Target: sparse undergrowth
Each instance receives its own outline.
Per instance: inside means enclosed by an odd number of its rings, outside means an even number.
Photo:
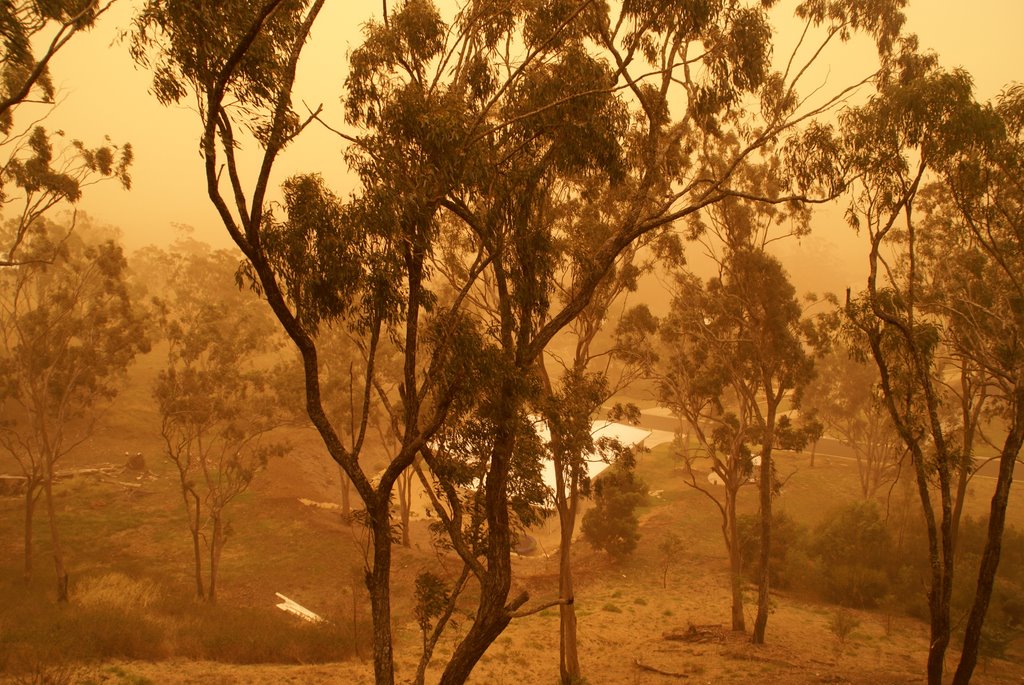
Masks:
[[[175,494],[161,461],[152,458],[153,479],[143,480],[143,494],[81,476],[61,482],[58,503],[74,556],[71,605],[55,605],[48,577],[45,536],[40,536],[38,578],[28,592],[20,579],[17,498],[3,499],[7,563],[0,567],[0,681],[129,684],[185,682],[209,671],[225,672],[224,683],[326,682],[347,684],[369,682],[369,665],[351,657],[367,658],[368,614],[360,577],[349,583],[347,569],[359,555],[351,534],[333,515],[301,506],[292,497],[307,496],[315,470],[298,477],[295,462],[284,466],[240,504],[239,523],[225,556],[224,596],[216,607],[196,603],[189,594],[187,530],[177,516]],[[658,449],[644,456],[638,470],[645,479],[667,487],[639,511],[642,536],[635,554],[621,563],[580,543],[574,552],[582,555],[577,593],[585,675],[593,682],[661,682],[635,679],[634,656],[666,671],[700,675],[713,682],[743,682],[748,664],[771,669],[764,682],[791,683],[808,665],[844,682],[862,666],[853,662],[869,649],[875,674],[921,673],[922,644],[915,623],[885,601],[886,616],[862,610],[854,614],[861,624],[838,652],[829,623],[836,609],[803,587],[818,561],[801,540],[789,548],[804,552],[783,572],[794,582],[775,602],[768,653],[739,663],[734,653],[746,654],[746,636],[730,637],[728,657],[721,646],[663,643],[662,634],[690,621],[713,624],[727,619],[727,603],[715,593],[726,586],[717,574],[726,572],[712,510],[679,483],[672,461]],[[557,671],[557,610],[550,609],[511,624],[506,648],[486,657],[470,683],[513,682],[553,682],[547,675]],[[829,517],[830,506],[855,499],[828,487],[842,482],[843,472],[822,463],[793,477],[780,501],[812,532]],[[419,657],[411,589],[396,592],[396,634],[400,660]],[[272,608],[273,590],[283,591],[324,615],[341,615],[333,625],[310,626]],[[422,534],[411,550],[399,550],[395,588],[412,588],[411,571],[436,558]],[[550,563],[524,559],[516,574],[538,600],[549,599],[553,586]],[[1020,657],[1021,641],[1012,633],[988,659],[989,674]],[[666,576],[660,543],[671,530],[683,539]],[[1012,586],[1006,585],[996,611],[1015,617]],[[974,554],[974,523],[964,533],[964,550]],[[599,636],[616,644],[613,650],[590,642]],[[451,644],[443,641],[436,650],[440,658],[451,653]],[[757,503],[747,499],[740,510],[751,514]],[[1018,561],[1016,546],[1005,550],[1010,562]],[[403,660],[399,673],[410,673],[414,666]],[[357,639],[352,640],[354,611]]]
[[[59,679],[59,672],[66,664],[117,659],[156,661],[173,656],[201,660],[243,664],[268,663],[319,663],[343,661],[369,649],[359,638],[353,639],[351,622],[333,619],[317,624],[305,622],[275,610],[201,604],[174,594],[164,594],[153,581],[132,579],[120,574],[108,574],[83,583],[69,605],[59,605],[30,592],[8,602],[0,635],[0,671],[23,677],[46,672]],[[369,636],[367,625],[357,625],[359,635]]]

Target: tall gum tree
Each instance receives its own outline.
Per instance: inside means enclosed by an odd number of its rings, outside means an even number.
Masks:
[[[68,234],[65,228],[45,223],[46,230],[32,231],[24,246],[25,263],[0,271],[0,397],[4,418],[0,426],[0,445],[17,459],[27,480],[25,496],[25,580],[33,574],[32,518],[40,492],[44,496],[54,562],[58,601],[68,601],[68,574],[62,549],[54,491],[56,464],[89,436],[97,418],[109,400],[117,394],[126,370],[138,353],[150,349],[141,314],[134,306],[128,292],[125,261],[120,247],[111,241],[91,243],[81,236]]]
[[[483,562],[453,542],[480,584],[479,609],[442,675],[442,683],[463,683],[485,650],[529,600],[525,591],[512,595],[508,490],[522,405],[529,399],[522,387],[549,341],[581,312],[612,265],[636,239],[726,197],[743,194],[728,183],[737,164],[777,138],[810,130],[809,122],[839,104],[849,88],[812,103],[797,96],[803,61],[778,74],[770,71],[771,30],[762,3],[721,2],[699,13],[687,2],[631,3],[616,9],[591,0],[540,7],[527,3],[465,2],[446,20],[429,0],[402,1],[366,26],[364,43],[352,53],[345,85],[346,123],[335,127],[346,142],[346,159],[362,183],[336,223],[319,210],[335,203],[323,187],[294,195],[278,216],[268,205],[273,168],[283,149],[314,119],[292,108],[291,91],[301,51],[323,2],[271,0],[200,5],[180,0],[151,0],[139,11],[133,51],[155,74],[154,91],[165,104],[195,96],[203,126],[201,144],[210,199],[249,263],[249,278],[259,288],[304,360],[307,410],[333,458],[343,467],[366,506],[374,544],[366,579],[373,609],[375,677],[380,684],[394,682],[389,600],[391,488],[419,451],[429,465],[429,439],[444,423],[445,413],[460,385],[436,381],[452,329],[426,351],[420,333],[424,315],[438,303],[430,288],[430,265],[442,236],[453,230],[463,240],[462,279],[444,310],[454,314],[487,271],[499,314],[478,327],[503,354],[502,373],[496,376],[492,447],[484,479],[485,544]],[[401,447],[373,486],[358,459],[367,420],[346,441],[322,410],[316,326],[339,320],[352,321],[367,342],[362,386],[368,395],[374,386],[374,350],[382,334],[397,334],[404,359],[398,389]],[[613,188],[620,198],[613,229],[593,246],[578,283],[566,298],[550,297],[551,268],[556,261],[548,215],[555,191],[579,196],[581,186],[558,177],[592,168],[593,193]],[[853,30],[869,31],[884,49],[902,19],[896,0],[879,8],[878,2],[804,3],[804,17],[825,32],[824,44],[840,41]],[[699,160],[702,142],[735,124],[752,99],[761,124],[744,126],[735,159],[712,169]],[[780,203],[820,195],[816,169],[803,169],[797,183],[765,201]],[[253,181],[246,185],[238,146],[243,143],[259,150]],[[434,313],[441,325],[468,319]]]
[[[879,83],[879,92],[867,105],[844,114],[843,131],[851,165],[860,175],[852,193],[848,218],[870,238],[868,289],[846,305],[850,321],[864,334],[870,354],[879,370],[886,407],[911,457],[920,502],[928,534],[930,639],[927,667],[929,683],[940,684],[951,636],[950,602],[954,575],[957,479],[972,468],[969,444],[958,439],[971,434],[976,417],[963,397],[951,412],[946,380],[939,375],[942,356],[954,357],[986,387],[987,401],[1004,420],[1006,435],[999,449],[999,471],[991,504],[987,542],[954,682],[968,683],[976,663],[981,630],[999,560],[1006,505],[1013,469],[1024,438],[1018,294],[1020,290],[1020,195],[1017,175],[1020,163],[1020,89],[1009,89],[993,107],[977,104],[966,72],[941,70],[934,55],[920,55],[915,42],[908,39]],[[959,415],[962,420],[950,424],[948,417]]]
[[[770,532],[771,502],[778,484],[772,459],[774,448],[801,442],[800,431],[779,413],[783,402],[809,380],[813,364],[804,348],[804,320],[794,289],[778,261],[763,252],[736,243],[721,260],[721,274],[704,284],[683,270],[676,273],[669,315],[659,324],[658,343],[650,356],[649,374],[657,384],[660,402],[686,421],[699,446],[724,488],[723,495],[696,477],[693,455],[685,454],[689,484],[710,499],[721,512],[723,537],[730,562],[733,630],[745,631],[742,591],[741,547],[737,529],[736,508],[738,492],[754,475],[752,445],[760,448],[759,482],[762,541],[760,556],[758,617],[768,589],[764,551],[770,548]]]
[[[383,23],[367,26],[367,43],[353,55],[347,102],[350,123],[369,132],[354,144],[350,164],[362,181],[361,193],[343,205],[316,176],[299,176],[286,181],[278,211],[273,211],[268,196],[274,164],[285,147],[313,118],[300,119],[291,106],[291,91],[301,51],[323,2],[230,3],[198,6],[190,2],[149,2],[138,14],[133,44],[136,57],[154,69],[154,92],[166,104],[192,94],[197,97],[204,130],[201,143],[210,198],[247,262],[242,274],[264,297],[302,358],[306,410],[332,458],[342,467],[364,504],[371,542],[365,573],[372,609],[375,678],[377,683],[394,683],[390,598],[391,497],[394,484],[441,425],[450,399],[435,393],[448,333],[441,326],[435,354],[424,347],[422,331],[425,312],[436,305],[427,280],[427,261],[440,226],[434,221],[439,199],[456,179],[440,155],[448,150],[428,134],[448,135],[443,126],[458,123],[423,118],[422,75],[444,45],[440,22],[429,3],[405,3]],[[323,326],[346,327],[360,339],[364,358],[359,370],[360,414],[353,425],[332,421],[323,404],[318,333]],[[402,356],[396,396],[389,398],[399,418],[400,447],[375,483],[360,460],[369,426],[370,399],[379,386],[375,360],[382,338],[394,338]],[[244,142],[260,151],[255,181],[247,187],[237,146]],[[401,89],[372,82],[379,70],[400,68],[414,85]],[[459,103],[468,87],[464,79],[453,88],[452,103]],[[469,283],[479,275],[479,264],[467,273]],[[449,384],[442,390],[455,392],[459,384]]]
[[[216,602],[221,556],[231,529],[229,514],[231,502],[246,491],[270,457],[284,453],[285,444],[271,439],[271,433],[294,417],[285,412],[295,409],[285,366],[269,367],[259,359],[274,350],[275,329],[264,307],[251,293],[234,288],[231,283],[238,264],[238,257],[225,250],[163,255],[169,279],[161,295],[161,328],[168,344],[167,361],[154,384],[153,394],[157,402],[166,457],[174,464],[192,541],[196,598],[212,603]]]
[[[595,19],[595,31],[584,35],[608,55],[608,68],[619,87],[615,89],[633,114],[624,176],[617,179],[607,166],[613,192],[621,196],[611,228],[603,241],[595,242],[577,286],[568,298],[537,302],[538,324],[512,312],[525,302],[514,299],[517,293],[497,296],[509,300],[495,329],[502,332],[502,343],[516,363],[528,369],[546,343],[584,309],[595,288],[622,250],[637,238],[730,196],[771,201],[800,197],[812,190],[827,195],[837,192],[829,178],[802,164],[785,191],[774,197],[741,191],[730,184],[734,172],[744,159],[756,154],[771,140],[828,108],[835,100],[813,110],[795,98],[794,83],[803,72],[800,66],[791,74],[769,74],[761,52],[770,34],[758,9],[731,6],[709,16],[693,17],[688,7],[638,6],[627,7],[622,15]],[[550,200],[581,192],[570,181],[540,178],[542,182],[518,191],[514,203],[495,194],[449,205],[486,245],[495,207],[522,207],[528,199],[533,223],[539,227],[551,221]],[[829,23],[827,42],[853,28],[869,24],[884,45],[901,22],[893,6],[881,13],[856,6],[847,17],[834,7],[807,6],[808,24]],[[733,157],[714,167],[698,154],[702,144],[728,126],[740,130],[740,142]],[[768,124],[741,126],[737,102],[752,90],[763,97]],[[721,59],[706,81],[699,80],[688,68],[687,49],[696,49],[698,35],[703,39],[701,50],[713,45],[708,60]],[[481,641],[500,631],[502,620],[511,612],[496,610],[477,614]],[[529,263],[534,270],[526,275],[538,282],[551,277],[535,267],[551,262],[535,240],[529,260],[518,257],[517,263]],[[685,76],[684,113],[673,119],[669,106],[678,83],[674,76]],[[745,54],[734,72],[724,67],[744,38],[758,45]],[[546,141],[533,135],[553,161],[563,161],[557,139]],[[507,239],[499,243],[520,250],[523,243]],[[528,210],[500,210],[516,219]],[[491,569],[506,569],[505,559],[495,559]],[[506,597],[509,585],[504,580],[496,588]],[[814,137],[820,129],[808,126],[803,135]],[[517,170],[530,169],[530,161],[519,162]],[[573,150],[583,155],[590,152],[577,144]],[[467,653],[466,662],[475,661],[479,654]],[[789,141],[800,148],[799,135]],[[501,514],[494,516],[494,523],[502,524]],[[595,135],[589,145],[603,140]],[[551,163],[543,168],[557,171]],[[495,628],[482,627],[492,621]]]
[[[853,450],[856,460],[861,494],[864,499],[873,498],[881,488],[895,481],[899,473],[901,460],[904,450],[882,399],[878,394],[878,370],[866,360],[856,358],[854,350],[842,343],[838,343],[817,361],[815,376],[802,392],[798,404],[801,411],[816,417],[835,435]]]

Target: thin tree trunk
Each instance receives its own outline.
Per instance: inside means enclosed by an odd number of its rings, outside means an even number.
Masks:
[[[736,522],[736,492],[726,492],[726,543],[728,550],[730,562],[730,575],[732,599],[731,613],[732,631],[745,632],[745,622],[742,591],[742,560]]]
[[[213,528],[210,549],[210,563],[209,584],[207,596],[207,601],[211,604],[216,604],[216,593],[219,570],[219,563],[222,549],[224,544],[223,535],[222,520],[220,511],[214,511],[212,515]]]
[[[426,670],[430,662],[437,643],[456,608],[460,596],[470,576],[470,569],[468,565],[464,565],[459,577],[455,583],[449,597],[447,604],[429,636],[424,631],[423,638],[423,652],[419,662],[414,680],[414,685],[424,685]]]
[[[340,476],[341,508],[341,514],[344,519],[348,520],[351,515],[350,495],[351,487],[351,481],[343,469],[339,464],[338,468]]]
[[[942,550],[949,541],[940,538],[940,531],[933,514],[925,516],[929,539],[929,553],[931,569],[931,576],[928,591],[930,618],[930,640],[927,661],[927,678],[929,685],[942,685],[945,655],[950,639],[950,606],[951,580],[946,557]],[[927,514],[932,512],[928,480],[922,464],[917,464],[918,488],[923,507]],[[942,529],[946,529],[949,524],[943,517]]]
[[[194,564],[194,570],[197,598],[201,601],[205,600],[206,596],[203,579],[202,562],[202,547],[200,539],[200,524],[201,518],[200,501],[198,497],[193,495],[195,508],[194,513],[190,513],[191,518],[190,523],[190,530],[193,542]]]
[[[69,599],[68,590],[68,575],[65,567],[60,539],[56,521],[55,509],[52,490],[52,465],[47,468],[43,485],[48,515],[56,577],[58,602],[66,603]]]
[[[760,498],[760,513],[761,541],[759,557],[758,588],[758,607],[752,637],[753,644],[764,644],[766,628],[770,606],[770,563],[772,520],[772,504],[774,484],[772,464],[772,451],[774,440],[775,417],[777,406],[770,403],[768,407],[762,444],[759,490]]]
[[[411,547],[410,531],[411,505],[411,480],[413,472],[411,466],[397,478],[397,482],[399,493],[400,514],[402,529],[402,545],[407,548]]]
[[[574,601],[574,590],[571,559],[572,541],[575,524],[577,493],[571,493],[567,502],[564,496],[558,498],[558,509],[560,525],[559,576],[559,598],[569,601],[560,605],[560,677],[563,685],[569,685],[582,679],[578,655],[577,622]]]
[[[25,504],[24,539],[24,560],[23,579],[26,584],[31,583],[33,572],[33,526],[35,509],[38,499],[38,485],[33,483],[31,480],[26,483]]]

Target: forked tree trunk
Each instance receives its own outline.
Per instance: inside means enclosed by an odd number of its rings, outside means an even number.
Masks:
[[[942,685],[945,655],[950,639],[950,606],[952,575],[952,563],[945,551],[950,545],[948,519],[944,514],[941,535],[935,519],[931,502],[930,486],[923,462],[923,457],[917,449],[914,459],[918,491],[924,513],[929,542],[930,581],[927,594],[929,603],[930,621],[930,640],[927,661],[927,680],[930,685]]]
[[[411,547],[410,526],[412,499],[411,489],[412,485],[413,470],[411,466],[398,477],[397,482],[399,493],[399,503],[402,532],[402,545],[407,548]]]
[[[495,578],[492,572],[483,579],[480,603],[474,621],[466,635],[459,644],[448,663],[440,680],[440,685],[462,685],[466,682],[479,660],[494,641],[500,636],[511,620],[511,614],[505,609],[505,601],[511,584],[502,577]],[[498,576],[505,576],[504,572],[500,572]]]
[[[506,414],[499,422],[491,462],[486,478],[486,503],[487,531],[486,572],[480,580],[480,600],[474,620],[463,640],[457,646],[440,679],[440,685],[463,685],[484,653],[512,620],[512,612],[526,601],[527,595],[521,595],[506,606],[511,586],[511,535],[508,508],[508,477],[514,443],[513,420],[517,391],[507,379],[503,384],[499,401]]]

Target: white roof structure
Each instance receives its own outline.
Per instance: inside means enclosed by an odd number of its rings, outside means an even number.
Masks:
[[[630,447],[640,445],[651,435],[651,431],[633,426],[604,420],[592,421],[591,428],[591,433],[595,441],[602,438],[617,439],[623,446]],[[588,475],[592,480],[610,465],[596,453],[592,453],[586,457]],[[543,477],[545,485],[553,491],[556,485],[554,462],[550,459],[546,459],[543,468]],[[537,434],[545,444],[550,442],[550,432],[547,425],[542,420],[538,419],[534,423]]]
[[[306,621],[314,623],[321,623],[325,620],[320,616],[280,593],[275,593],[276,596],[283,601],[275,606],[288,613],[290,613]]]

